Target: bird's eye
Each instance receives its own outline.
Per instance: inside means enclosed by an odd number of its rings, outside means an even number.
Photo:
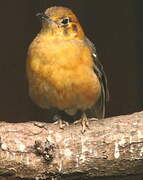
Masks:
[[[69,18],[65,18],[61,21],[62,25],[67,25],[69,22]]]

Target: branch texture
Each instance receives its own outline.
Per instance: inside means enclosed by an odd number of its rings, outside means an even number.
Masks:
[[[37,122],[17,123],[12,123],[0,122],[0,176],[6,176],[26,178],[31,178],[44,179],[54,177],[65,179],[78,179],[79,177],[82,179],[87,179],[98,176],[113,176],[135,174],[143,174],[143,112],[140,112],[129,115],[125,115],[101,120],[97,121],[93,119],[90,123],[89,127],[83,135],[81,132],[81,124],[73,124],[67,127],[63,130],[59,129],[59,126],[54,124]]]

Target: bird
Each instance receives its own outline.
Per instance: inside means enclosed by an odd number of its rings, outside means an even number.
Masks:
[[[59,6],[54,6],[49,8],[43,13],[38,13],[37,16],[41,20],[42,26],[40,31],[34,39],[30,45],[28,49],[26,61],[26,71],[28,82],[29,94],[34,103],[35,103],[40,107],[46,109],[50,109],[55,108],[68,114],[69,116],[74,117],[79,110],[81,112],[81,116],[82,132],[84,132],[89,126],[88,112],[92,113],[95,118],[100,119],[104,118],[105,114],[105,110],[106,104],[109,98],[109,93],[107,85],[107,79],[101,63],[97,55],[95,46],[86,36],[82,27],[79,22],[77,17],[70,8]],[[65,123],[59,116],[55,116],[59,119],[61,129]]]

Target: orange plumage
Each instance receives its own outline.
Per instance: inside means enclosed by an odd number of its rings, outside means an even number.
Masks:
[[[40,32],[31,44],[28,51],[27,64],[27,73],[29,85],[29,92],[30,96],[36,104],[44,108],[48,108],[48,109],[53,107],[64,111],[70,115],[74,115],[79,110],[83,112],[94,107],[95,111],[99,108],[103,112],[97,113],[97,118],[100,113],[100,117],[104,116],[104,107],[96,107],[95,106],[96,104],[100,104],[100,106],[105,106],[105,102],[107,98],[108,92],[106,85],[106,78],[101,65],[98,60],[96,65],[94,61],[93,53],[95,53],[91,43],[85,36],[83,31],[76,17],[70,9],[62,7],[52,7],[46,10],[45,14],[39,14],[42,20],[42,28]],[[100,72],[103,77],[100,78]],[[95,71],[96,67],[98,70]]]

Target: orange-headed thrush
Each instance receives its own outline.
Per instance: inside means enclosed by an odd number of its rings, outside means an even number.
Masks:
[[[49,109],[54,108],[66,112],[68,115],[73,116],[79,111],[82,113],[81,120],[83,127],[83,132],[88,125],[87,116],[86,112],[91,111],[96,118],[103,118],[105,114],[105,105],[108,98],[108,93],[106,77],[101,64],[97,56],[95,47],[91,41],[86,37],[82,28],[77,18],[73,12],[69,9],[64,7],[51,7],[46,10],[45,13],[39,13],[38,15],[42,21],[42,26],[41,30],[31,44],[28,51],[27,62],[27,72],[29,87],[29,92],[30,96],[35,103],[40,107]]]

